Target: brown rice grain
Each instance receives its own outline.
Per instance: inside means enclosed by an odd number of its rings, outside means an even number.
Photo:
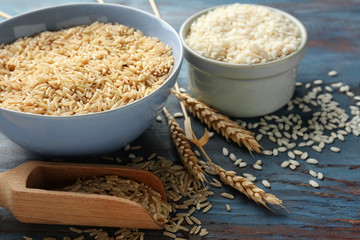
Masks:
[[[174,59],[172,55],[170,46],[165,45],[155,38],[143,35],[140,31],[118,24],[95,22],[90,25],[77,26],[53,32],[45,31],[33,37],[21,38],[10,44],[0,46],[1,66],[3,70],[0,74],[3,84],[0,88],[0,106],[12,110],[44,115],[77,115],[109,110],[129,104],[149,94],[159,87],[167,78],[171,72]]]
[[[177,236],[173,233],[166,231],[164,231],[163,234],[165,236],[175,239],[176,237]]]
[[[209,211],[212,207],[212,205],[210,204],[205,208],[203,209],[203,213],[205,213]]]
[[[225,198],[232,199],[234,199],[234,196],[231,194],[224,192],[220,194],[222,195],[221,196]]]
[[[73,232],[81,234],[79,233],[83,233],[83,230],[73,227],[69,227],[69,230]]]

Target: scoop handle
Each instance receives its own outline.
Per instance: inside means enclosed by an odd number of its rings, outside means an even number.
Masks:
[[[2,207],[8,209],[10,208],[11,197],[11,193],[10,188],[9,186],[6,178],[7,172],[0,172],[0,207]]]

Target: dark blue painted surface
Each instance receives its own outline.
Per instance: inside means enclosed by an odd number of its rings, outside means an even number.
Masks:
[[[313,157],[319,160],[320,164],[316,166],[303,164],[295,171],[279,168],[280,163],[288,158],[284,154],[274,157],[256,155],[254,159],[244,150],[216,135],[205,147],[213,161],[230,170],[253,173],[258,179],[268,179],[273,186],[267,191],[282,199],[290,214],[280,210],[275,214],[252,202],[229,187],[225,187],[226,192],[234,193],[236,200],[225,200],[218,195],[225,189],[212,189],[216,194],[210,200],[214,207],[209,213],[196,215],[203,223],[210,233],[205,239],[360,239],[360,137],[348,136],[344,142],[335,141],[336,145],[341,148],[341,153],[331,153],[328,148],[320,154],[311,150],[307,150]],[[240,1],[244,3],[255,3],[267,5],[289,12],[302,21],[308,30],[309,42],[307,53],[299,67],[298,81],[305,83],[322,78],[326,83],[342,81],[349,85],[356,95],[360,95],[360,1],[356,0],[343,1],[339,0],[325,1],[293,1],[289,0],[269,1]],[[37,239],[48,236],[59,237],[69,235],[68,226],[54,226],[23,224],[16,221],[8,211],[0,208],[0,239],[21,239],[23,235],[31,236]],[[222,0],[198,1],[186,0],[180,1],[158,0],[157,3],[161,16],[177,30],[186,18],[200,10],[214,6],[235,2]],[[154,152],[173,160],[177,159],[168,131],[167,124],[163,122],[154,124],[134,142],[143,146],[141,153],[146,156]],[[0,134],[0,171],[8,170],[31,158],[42,158],[17,146]],[[0,10],[12,15],[19,14],[30,10],[74,1],[45,0],[27,1],[14,0],[10,1],[0,0]],[[222,156],[221,150],[224,145],[238,156],[251,163],[261,158],[265,167],[263,171],[257,171],[249,167],[242,169],[235,167],[229,159]],[[320,182],[321,188],[317,189],[308,186],[308,180],[312,178],[307,174],[309,169],[322,172],[326,178]],[[133,1],[107,1],[136,7],[152,13],[148,0],[135,0]],[[354,101],[336,92],[335,99],[340,102],[343,108],[348,108]],[[172,96],[166,106],[171,113],[180,111],[179,104]],[[160,231],[147,231],[147,239],[165,239]],[[186,88],[186,70],[184,66],[179,77],[179,84]],[[328,70],[336,69],[340,75],[332,78],[327,76]],[[276,145],[264,140],[260,143],[267,149],[272,149]],[[301,96],[306,93],[304,86],[296,89],[295,96]],[[200,132],[203,127],[198,121],[193,120],[195,130]],[[233,210],[228,213],[225,209],[224,203],[229,203]],[[104,162],[92,159],[85,159],[86,162]],[[204,239],[192,235],[189,239]],[[277,114],[287,113],[283,108]],[[256,184],[261,187],[259,180]]]

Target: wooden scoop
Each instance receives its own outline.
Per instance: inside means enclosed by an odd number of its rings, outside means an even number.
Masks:
[[[7,172],[0,173],[0,205],[12,212],[15,217],[21,222],[28,223],[75,225],[137,228],[152,229],[159,229],[164,227],[165,223],[157,223],[144,207],[135,202],[118,197],[93,194],[80,193],[49,190],[55,187],[69,185],[73,183],[79,177],[84,177],[108,175],[117,175],[121,177],[144,183],[160,193],[164,201],[166,201],[166,195],[160,179],[150,172],[126,167],[120,167],[108,165],[47,162],[30,161],[19,166]]]

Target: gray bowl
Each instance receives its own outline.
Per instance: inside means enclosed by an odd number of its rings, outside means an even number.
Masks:
[[[184,48],[184,56],[187,61],[188,82],[191,93],[196,97],[225,114],[235,117],[256,117],[271,113],[279,109],[287,103],[293,95],[295,88],[295,84],[297,73],[297,67],[305,54],[307,43],[307,33],[305,28],[301,22],[294,17],[287,13],[277,9],[268,7],[273,10],[279,12],[296,24],[300,30],[302,42],[297,51],[294,52],[283,58],[265,63],[251,64],[239,64],[223,62],[204,57],[188,46],[185,39],[189,32],[191,25],[196,19],[214,9],[223,6],[217,6],[199,12],[193,15],[186,20],[181,27],[180,31],[180,35]]]
[[[91,114],[75,116],[49,116],[18,112],[0,108],[0,131],[15,143],[27,149],[46,155],[57,155],[66,156],[100,154],[115,151],[135,139],[149,127],[160,112],[170,94],[170,90],[174,85],[179,73],[183,57],[182,45],[178,35],[174,29],[164,21],[146,12],[132,8],[113,4],[74,4],[57,6],[38,10],[23,14],[7,20],[0,22],[0,43],[10,43],[20,37],[30,36],[46,30],[53,31],[78,25],[90,24],[96,21],[105,23],[109,22],[118,23],[141,30],[147,36],[157,37],[162,42],[171,46],[174,58],[174,68],[168,79],[156,90],[144,98],[122,107],[112,110]]]

